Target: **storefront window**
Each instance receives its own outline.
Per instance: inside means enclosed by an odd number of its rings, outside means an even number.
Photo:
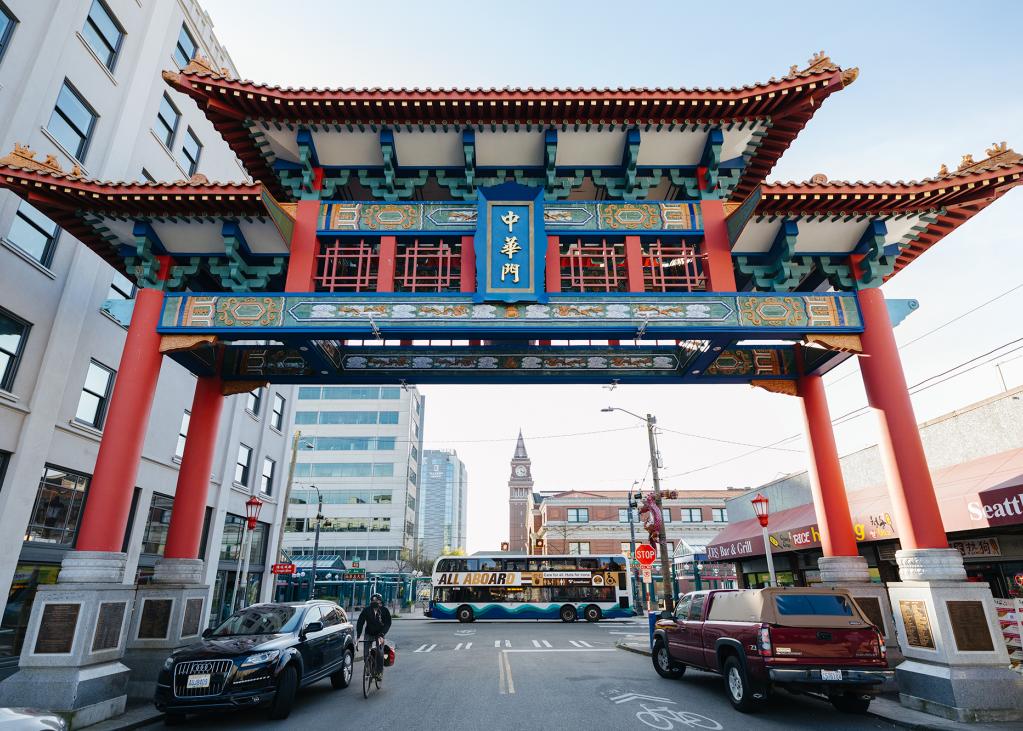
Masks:
[[[60,568],[59,564],[17,564],[0,627],[0,657],[16,657],[20,655],[37,587],[41,585],[56,583]]]
[[[40,481],[35,502],[26,531],[25,540],[73,546],[77,532],[83,504],[90,476],[65,470],[47,465]]]
[[[173,505],[173,498],[159,493],[153,493],[146,526],[143,538],[142,553],[163,556]]]

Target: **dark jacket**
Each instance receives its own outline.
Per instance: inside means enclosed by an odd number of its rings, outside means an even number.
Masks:
[[[362,610],[357,622],[357,626],[356,637],[361,636],[365,626],[367,638],[373,638],[386,635],[391,626],[392,619],[389,611],[384,605],[374,606],[371,604]]]

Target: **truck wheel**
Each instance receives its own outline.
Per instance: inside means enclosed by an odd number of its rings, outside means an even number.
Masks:
[[[729,655],[724,664],[723,672],[726,690],[730,701],[734,708],[740,712],[747,713],[757,710],[760,704],[754,697],[754,691],[746,672],[740,660],[734,655]]]
[[[466,605],[458,607],[457,616],[460,623],[470,623],[474,621],[474,613],[472,608]]]
[[[560,609],[560,617],[563,622],[575,622],[577,618],[577,612],[574,606],[566,605]]]
[[[845,713],[862,714],[867,712],[872,699],[871,697],[857,694],[843,694],[831,696],[830,700],[834,707],[838,710]]]
[[[331,684],[334,689],[341,689],[349,687],[352,679],[354,667],[354,652],[353,648],[348,648],[344,651],[342,667],[330,676]]]
[[[655,670],[662,677],[669,679],[674,679],[681,678],[685,672],[685,666],[674,663],[671,658],[666,645],[662,639],[658,638],[655,642],[652,655],[652,659]]]
[[[601,620],[602,616],[601,609],[595,605],[589,605],[585,608],[584,615],[587,622],[597,622]]]
[[[298,674],[295,667],[288,665],[281,673],[278,679],[276,692],[272,701],[270,710],[268,715],[271,720],[283,720],[288,718],[293,706],[298,687]]]

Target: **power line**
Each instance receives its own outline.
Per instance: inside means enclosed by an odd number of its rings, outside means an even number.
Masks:
[[[733,445],[751,447],[756,447],[762,449],[777,449],[778,451],[797,452],[802,453],[806,450],[798,449],[777,448],[769,445],[761,445],[712,437],[697,434],[693,434],[680,431],[657,425],[658,430],[693,438]]]
[[[907,389],[911,395],[914,395],[983,366],[1000,357],[1023,349],[1023,344],[1005,353],[998,353],[1005,348],[1023,342],[1023,337],[1006,343],[988,352],[971,358],[951,368],[922,380]],[[756,453],[799,438],[802,434],[796,434],[729,458],[671,475],[665,476],[665,480],[684,476],[716,467],[734,461],[739,460]],[[864,405],[831,420],[832,425],[840,425],[859,417],[869,412],[869,405]],[[961,369],[995,353],[999,354],[990,360],[973,365],[965,370]],[[933,380],[945,376],[949,377],[939,381]]]

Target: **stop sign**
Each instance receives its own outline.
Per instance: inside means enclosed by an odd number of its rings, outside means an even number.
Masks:
[[[646,545],[641,545],[636,548],[635,555],[641,564],[645,566],[651,565],[654,561],[656,557],[656,552],[653,547]]]

